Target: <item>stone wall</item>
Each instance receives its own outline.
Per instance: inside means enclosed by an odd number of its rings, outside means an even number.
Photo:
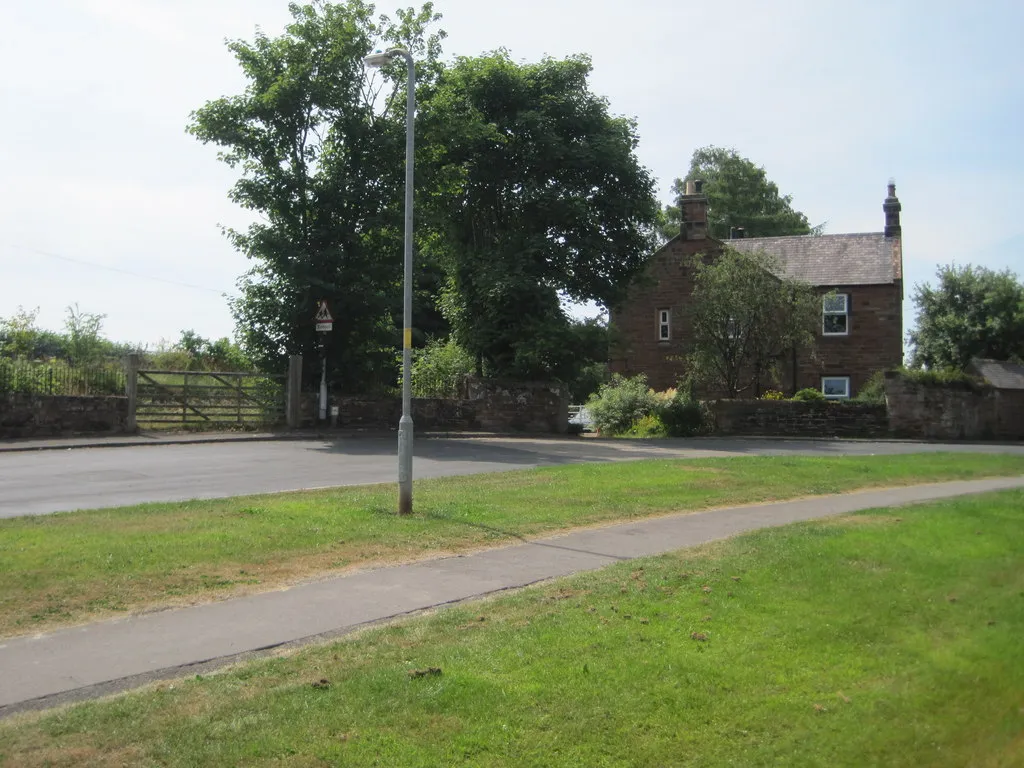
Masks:
[[[892,434],[897,437],[944,440],[1024,439],[1024,390],[998,390],[988,385],[978,384],[973,385],[959,384],[936,385],[914,381],[894,372],[887,372],[885,376],[885,389]]]
[[[412,402],[412,416],[416,431],[478,431],[499,432],[566,433],[568,421],[568,391],[560,385],[471,379],[466,384],[466,397],[457,399],[414,398]],[[401,414],[401,399],[397,397],[378,397],[330,396],[330,405],[339,409],[336,425],[340,428],[378,430],[396,430]],[[317,420],[318,394],[305,393],[302,400],[301,421],[304,426],[315,425]]]
[[[714,423],[714,433],[721,435],[876,438],[886,436],[889,428],[885,406],[843,402],[814,402],[755,400],[718,400],[706,402]]]
[[[17,438],[66,436],[90,433],[123,433],[128,431],[129,410],[127,397],[108,397],[38,396],[18,394],[0,395],[0,438]]]

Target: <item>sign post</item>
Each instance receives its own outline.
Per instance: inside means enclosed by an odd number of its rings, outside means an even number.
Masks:
[[[327,418],[327,403],[328,399],[326,369],[326,333],[333,330],[333,317],[330,312],[326,300],[321,300],[318,304],[318,308],[314,319],[316,330],[321,335],[319,344],[321,355],[322,371],[319,396],[319,421],[324,422]]]

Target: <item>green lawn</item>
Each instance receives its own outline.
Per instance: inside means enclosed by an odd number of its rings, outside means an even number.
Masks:
[[[1024,456],[949,454],[823,458],[791,457],[750,457],[684,461],[672,460],[580,465],[417,482],[415,516],[395,517],[396,489],[386,485],[133,507],[0,520],[0,637],[27,633],[154,606],[181,604],[270,589],[358,566],[374,565],[503,544],[520,537],[625,519],[718,506],[932,481],[1024,474]]]
[[[0,723],[0,761],[12,766],[149,765],[174,766],[683,766],[1024,766],[1024,492],[1012,491],[770,529],[690,551],[629,563],[362,633],[352,638],[300,652],[45,715],[27,715]]]

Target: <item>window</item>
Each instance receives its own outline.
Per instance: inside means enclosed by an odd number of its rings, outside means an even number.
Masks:
[[[669,341],[671,337],[671,314],[669,309],[659,309],[657,313],[658,337],[658,341]]]
[[[850,377],[822,377],[821,382],[822,392],[827,399],[846,399],[850,397]]]
[[[823,300],[823,335],[849,335],[849,294],[836,294],[831,296],[826,296]]]

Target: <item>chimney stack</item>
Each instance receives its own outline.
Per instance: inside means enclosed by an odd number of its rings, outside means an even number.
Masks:
[[[888,186],[888,194],[883,204],[883,209],[885,216],[885,222],[884,237],[901,237],[901,224],[900,220],[901,204],[896,196],[894,180],[890,179]]]
[[[685,192],[680,198],[680,207],[682,219],[681,233],[684,239],[691,240],[707,239],[707,215],[708,199],[703,193],[704,180],[687,180],[685,186]]]

